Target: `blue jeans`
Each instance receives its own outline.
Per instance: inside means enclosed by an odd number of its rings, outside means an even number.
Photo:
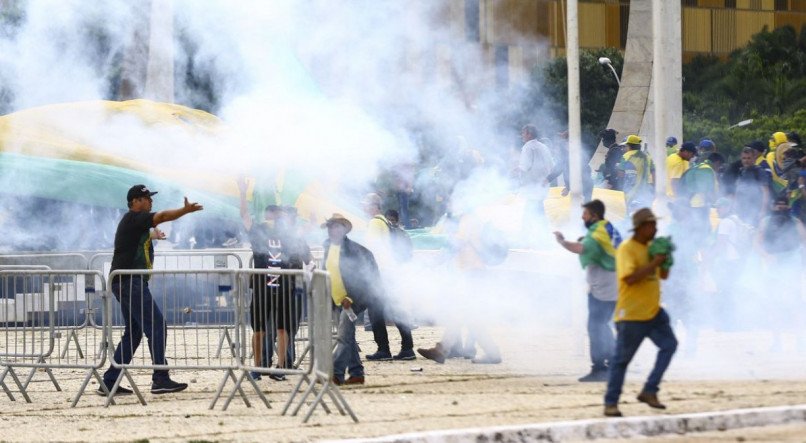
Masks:
[[[644,386],[642,392],[653,393],[659,392],[659,385],[677,347],[678,342],[672,330],[668,314],[662,308],[655,317],[648,321],[622,321],[616,323],[617,335],[616,349],[614,357],[610,365],[609,379],[605,396],[605,405],[617,405],[621,394],[627,367],[645,338],[649,338],[659,349],[655,364]]]
[[[345,312],[341,309],[339,320],[337,338],[337,344],[333,354],[334,362],[334,377],[341,381],[344,380],[345,369],[351,377],[364,377],[364,368],[361,362],[358,345],[355,339],[355,328],[356,322],[350,320]]]
[[[613,315],[616,303],[615,301],[602,301],[588,294],[588,315],[587,330],[589,338],[590,357],[592,364],[592,372],[607,370],[607,363],[612,360],[615,346],[615,339],[610,325]]]
[[[167,365],[165,354],[167,339],[167,327],[162,313],[154,301],[147,282],[137,275],[126,279],[116,278],[111,287],[113,294],[120,304],[125,326],[123,334],[114,354],[114,361],[120,364],[127,364],[131,362],[134,354],[138,348],[144,334],[148,339],[151,358],[154,365]],[[108,385],[113,384],[120,374],[121,370],[110,365],[103,378]],[[154,381],[168,379],[168,370],[154,370],[152,377]]]

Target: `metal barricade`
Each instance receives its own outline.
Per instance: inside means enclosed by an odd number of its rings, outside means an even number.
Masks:
[[[314,395],[314,399],[303,419],[303,424],[308,421],[319,404],[327,414],[331,412],[324,400],[325,394],[329,397],[342,416],[348,413],[355,423],[359,421],[333,381],[333,357],[332,353],[333,321],[333,304],[330,295],[331,291],[329,274],[325,271],[315,270],[312,275],[311,286],[311,324],[312,370],[304,374],[292,392],[282,411],[283,416],[288,412],[303,384],[308,384],[292,414],[296,416],[303,406],[310,395]],[[317,389],[318,384],[322,384],[321,388]]]
[[[276,380],[284,380],[286,375],[300,375],[311,372],[310,364],[303,368],[303,361],[310,352],[312,344],[308,336],[309,322],[302,321],[309,318],[308,310],[311,304],[304,271],[295,269],[246,269],[238,271],[240,286],[243,290],[239,293],[242,300],[239,304],[245,310],[239,313],[241,337],[244,337],[243,359],[240,376],[223,407],[227,408],[236,391],[247,378],[252,383],[265,375]],[[226,378],[219,388],[223,388]]]
[[[171,370],[225,370],[225,376],[237,382],[234,371],[239,369],[242,353],[240,344],[242,340],[238,320],[240,289],[235,269],[211,269],[207,270],[116,270],[109,275],[109,286],[114,298],[119,302],[119,308],[112,310],[112,296],[107,299],[110,314],[102,326],[109,342],[115,346],[109,348],[110,361],[120,372],[107,399],[108,406],[122,379],[127,379],[141,404],[146,404],[129,372],[134,369]],[[140,346],[140,338],[144,333],[153,349]],[[244,392],[239,389],[242,399],[249,404]],[[116,352],[121,354],[121,360],[113,358]],[[260,394],[267,406],[269,402]]]
[[[0,385],[12,401],[13,396],[4,381],[6,376],[10,375],[25,400],[30,402],[27,389],[37,369],[44,369],[56,390],[62,391],[51,369],[87,369],[85,380],[74,400],[73,405],[77,403],[91,377],[98,376],[97,370],[105,363],[104,336],[95,330],[83,327],[85,318],[77,314],[86,304],[87,295],[97,288],[105,289],[104,277],[98,272],[83,270],[7,270],[0,270],[0,281],[3,285],[0,300],[0,365],[6,366],[0,377]],[[25,382],[20,382],[14,369],[21,367],[32,368]],[[67,330],[67,340],[63,348],[59,339]],[[69,349],[70,342],[75,344],[74,350]]]
[[[51,269],[67,270],[84,269],[88,269],[88,260],[83,254],[79,253],[22,253],[18,254],[4,254],[0,255],[0,265],[20,265],[29,266],[33,265],[42,266],[46,266]]]
[[[209,249],[207,250],[176,250],[156,251],[153,263],[153,269],[158,270],[215,270],[238,269],[242,268],[244,260],[242,256],[249,250],[233,250]],[[89,269],[101,271],[105,275],[109,275],[113,252],[100,252],[91,256],[88,263]],[[89,324],[93,327],[100,329],[100,325],[97,317],[89,317]],[[116,326],[122,326],[122,322],[116,321]]]

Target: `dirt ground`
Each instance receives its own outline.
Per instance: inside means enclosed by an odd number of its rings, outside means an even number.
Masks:
[[[503,365],[472,365],[467,359],[449,360],[442,366],[430,361],[366,363],[367,384],[343,389],[343,394],[361,421],[355,425],[348,417],[316,411],[310,423],[302,426],[300,417],[285,417],[278,415],[296,380],[276,382],[264,378],[259,384],[273,404],[270,410],[255,402],[250,409],[236,399],[227,411],[206,409],[223,372],[177,371],[172,375],[178,380],[190,382],[190,388],[182,393],[159,396],[148,394],[150,375],[145,371],[136,373],[136,379],[149,404],[141,407],[134,397],[119,397],[118,405],[103,409],[103,399],[93,394],[98,385],[93,384],[74,410],[68,406],[84,375],[79,371],[57,370],[56,375],[64,390],[56,393],[43,372],[37,374],[30,388],[32,404],[0,398],[0,441],[309,441],[378,436],[428,430],[521,424],[601,417],[604,383],[578,383],[575,378],[584,374],[588,366],[583,334],[566,329],[551,332],[495,331],[495,336],[504,353]],[[654,349],[649,342],[644,345],[629,372],[621,409],[628,416],[727,410],[736,408],[806,404],[806,355],[796,353],[794,338],[787,338],[780,353],[769,353],[771,337],[761,332],[711,333],[702,333],[696,354],[683,348],[674,361],[660,395],[670,408],[661,412],[647,408],[634,399],[652,363]],[[678,441],[803,441],[806,430],[803,424],[663,438]],[[439,328],[421,327],[415,331],[415,346],[431,346],[442,332]],[[358,340],[365,353],[374,351],[370,332],[359,331]],[[389,328],[391,340],[398,339],[396,330]]]

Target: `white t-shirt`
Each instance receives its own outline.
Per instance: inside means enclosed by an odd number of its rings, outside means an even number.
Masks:
[[[736,246],[741,241],[740,236],[740,228],[734,214],[721,220],[717,228],[717,236],[725,236],[727,241],[723,257],[728,260],[737,260],[740,258]]]
[[[586,273],[587,281],[591,295],[595,298],[602,301],[617,301],[618,292],[616,272],[612,271],[608,271],[598,265],[591,263],[586,266]]]
[[[518,167],[521,172],[523,185],[532,184],[543,185],[547,177],[551,172],[554,166],[554,161],[548,147],[535,139],[525,142],[521,150]]]

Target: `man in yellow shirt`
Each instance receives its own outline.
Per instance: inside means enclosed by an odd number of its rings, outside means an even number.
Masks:
[[[685,142],[678,151],[669,155],[666,160],[667,180],[666,195],[671,198],[675,197],[679,193],[680,179],[689,167],[689,161],[696,155],[697,151],[696,146],[691,142]]]
[[[373,304],[382,291],[380,275],[374,256],[367,248],[349,239],[346,234],[352,230],[352,223],[340,214],[334,214],[321,227],[327,228],[328,238],[324,245],[325,256],[324,261],[324,269],[330,273],[331,283],[331,295],[335,305],[341,308],[338,327],[336,347],[333,352],[334,364],[334,384],[364,384],[364,368],[361,362],[358,345],[355,339],[355,328],[356,316],[365,310],[367,306]],[[345,371],[349,372],[349,378],[344,379]]]
[[[607,389],[604,400],[605,405],[604,412],[605,416],[618,417],[622,415],[618,408],[618,402],[621,394],[627,367],[645,338],[649,338],[659,349],[655,365],[637,399],[654,408],[665,409],[665,405],[659,402],[657,395],[662,377],[669,365],[678,343],[671,327],[669,317],[660,306],[660,279],[668,278],[668,271],[661,268],[668,256],[661,254],[650,257],[650,245],[657,232],[656,218],[649,208],[642,208],[632,216],[634,236],[621,244],[616,253],[616,267],[618,294],[614,319],[617,331],[616,350],[611,364]]]

